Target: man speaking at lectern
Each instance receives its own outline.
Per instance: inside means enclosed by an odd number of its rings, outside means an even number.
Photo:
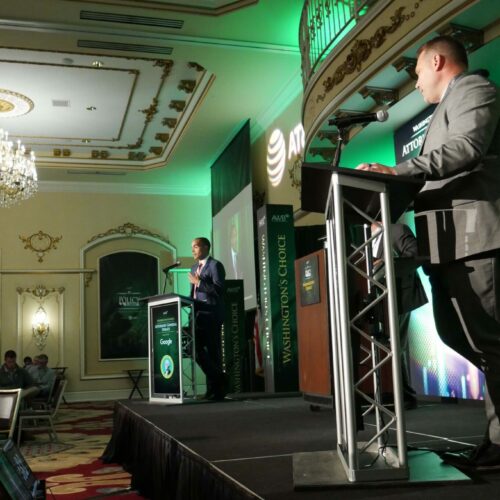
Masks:
[[[430,255],[430,265],[426,266],[432,288],[434,313],[437,331],[444,342],[483,371],[486,379],[485,403],[488,425],[486,437],[482,444],[469,453],[462,455],[443,454],[443,460],[457,466],[481,469],[492,469],[500,466],[500,185],[500,131],[499,127],[500,103],[495,86],[482,76],[466,73],[468,66],[466,50],[458,41],[446,36],[440,36],[424,44],[418,51],[416,70],[418,77],[416,86],[427,103],[437,103],[418,157],[400,163],[393,168],[378,164],[360,164],[357,169],[396,175],[421,176],[427,181],[415,200],[415,219],[420,252],[427,247],[425,254]]]
[[[192,240],[192,254],[197,263],[193,265],[188,276],[191,286],[191,297],[195,299],[195,323],[196,359],[206,376],[207,380],[207,388],[206,399],[224,400],[226,392],[225,376],[222,370],[221,335],[221,329],[224,319],[224,304],[225,270],[223,264],[209,256],[210,242],[207,238],[199,237]]]

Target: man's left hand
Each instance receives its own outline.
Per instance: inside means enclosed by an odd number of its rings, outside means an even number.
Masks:
[[[396,171],[391,167],[386,166],[378,163],[362,163],[356,167],[356,169],[361,170],[379,173],[390,175],[397,175]]]

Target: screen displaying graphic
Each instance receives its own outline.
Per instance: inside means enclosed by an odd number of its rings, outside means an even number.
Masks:
[[[464,358],[448,347],[441,341],[436,330],[432,307],[432,292],[428,276],[419,267],[418,272],[428,298],[430,302],[413,311],[412,310],[408,334],[409,338],[411,385],[419,395],[483,400],[485,392],[485,382],[483,373]],[[408,212],[402,221],[414,230],[413,212]]]
[[[152,333],[151,346],[152,349],[151,358],[153,365],[153,382],[152,387],[153,396],[159,397],[173,395],[180,395],[181,391],[181,377],[182,373],[181,358],[179,350],[179,322],[178,313],[179,307],[177,302],[176,302],[152,307],[151,308],[151,335]]]
[[[395,149],[396,163],[400,163],[411,158],[416,157],[419,153],[421,147],[429,124],[436,105],[431,105],[424,110],[398,129],[394,135],[394,145]]]
[[[2,494],[2,490],[8,495],[7,498],[24,499],[40,499],[45,498],[45,493],[43,490],[43,484],[35,478],[29,466],[20,452],[14,444],[12,440],[6,440],[0,449],[0,498],[5,498]]]
[[[318,269],[318,256],[315,255],[310,258],[304,260],[299,263],[300,271],[300,293],[301,305],[304,306],[319,303],[320,299]]]
[[[147,325],[147,307],[145,302],[138,300],[141,298],[156,295],[158,291],[158,261],[157,257],[138,252],[118,252],[99,258],[99,299],[100,321],[100,358],[106,360],[115,359],[146,358],[148,349]]]
[[[226,272],[226,279],[242,279],[244,283],[244,298],[245,310],[253,309],[257,307],[256,294],[255,255],[254,250],[253,234],[252,185],[248,184],[243,190],[226,205],[220,211],[213,219],[213,256],[223,264]]]

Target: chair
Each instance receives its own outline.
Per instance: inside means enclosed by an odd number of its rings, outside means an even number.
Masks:
[[[44,397],[36,397],[30,400],[30,406],[34,409],[47,409],[55,406],[56,400],[57,391],[61,381],[63,380],[63,377],[58,374],[54,377],[54,379],[48,395]],[[63,397],[63,401],[65,401],[64,396]]]
[[[19,414],[19,422],[18,445],[20,445],[21,433],[24,430],[34,430],[32,431],[46,430],[48,433],[51,441],[59,441],[53,425],[53,420],[63,399],[65,389],[67,382],[66,380],[61,380],[54,394],[54,404],[44,409],[34,409],[22,410]],[[40,423],[46,421],[45,425]],[[31,425],[27,422],[32,421]]]
[[[21,389],[0,389],[0,434],[5,434],[6,439],[11,439],[13,436],[17,420],[21,398]]]

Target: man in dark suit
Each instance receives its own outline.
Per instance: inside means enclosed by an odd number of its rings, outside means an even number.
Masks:
[[[486,469],[500,467],[500,294],[498,285],[500,278],[500,131],[499,123],[500,105],[496,87],[483,76],[476,74],[467,74],[468,63],[466,51],[460,43],[449,37],[441,36],[427,42],[419,49],[416,70],[418,77],[416,86],[426,102],[438,104],[431,119],[419,155],[392,168],[378,164],[360,164],[359,169],[396,175],[424,176],[426,184],[415,200],[416,225],[420,254],[429,256],[431,263],[427,269],[432,287],[434,316],[438,333],[443,341],[483,371],[486,379],[485,402],[488,427],[484,442],[469,454],[457,457],[444,456],[444,460],[459,466]]]
[[[221,330],[224,319],[224,302],[223,298],[225,282],[225,270],[223,264],[209,256],[210,242],[207,238],[199,237],[192,240],[192,254],[197,263],[193,265],[188,276],[191,286],[191,297],[195,299],[195,315],[196,359],[206,376],[207,380],[207,392],[205,396],[208,399],[223,400],[226,394],[225,374],[222,369],[221,336]]]
[[[391,224],[391,233],[393,248],[395,255],[394,261],[396,272],[396,295],[399,318],[399,331],[404,405],[406,409],[412,409],[417,407],[416,393],[411,384],[408,355],[409,341],[408,333],[411,312],[428,302],[423,286],[415,269],[407,265],[408,271],[399,270],[398,258],[409,258],[414,259],[418,257],[418,248],[417,241],[412,231],[406,224]],[[381,237],[375,239],[373,257],[377,260],[383,257],[383,248]],[[371,233],[375,234],[379,225],[373,224]]]

